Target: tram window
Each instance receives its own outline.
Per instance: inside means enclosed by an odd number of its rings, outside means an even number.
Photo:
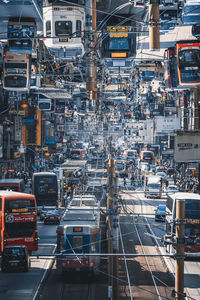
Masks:
[[[82,236],[74,236],[73,239],[73,248],[77,250],[81,250],[83,245],[83,240]]]
[[[56,36],[69,35],[71,36],[72,34],[72,22],[70,21],[56,21],[55,24],[55,34]]]
[[[81,25],[82,25],[80,20],[77,20],[76,23],[76,37],[81,37]]]
[[[47,21],[46,24],[46,35],[47,37],[51,36],[51,21]]]

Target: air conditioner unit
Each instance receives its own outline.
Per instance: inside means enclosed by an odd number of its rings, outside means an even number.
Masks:
[[[47,99],[47,98],[45,99],[41,98],[43,99],[38,99],[38,108],[41,110],[46,111],[50,111],[52,110],[51,103],[52,105],[51,100],[52,99]]]

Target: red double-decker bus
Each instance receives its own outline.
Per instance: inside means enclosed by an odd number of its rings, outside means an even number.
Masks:
[[[27,194],[10,191],[6,191],[0,190],[0,223],[1,245],[1,253],[5,246],[12,245],[25,245],[29,252],[34,251],[38,249],[38,240],[37,221],[37,217],[36,200],[34,195]]]
[[[179,41],[176,43],[177,65],[178,75],[179,85],[182,86],[199,86],[200,84],[200,41],[196,40],[186,40],[184,41]]]

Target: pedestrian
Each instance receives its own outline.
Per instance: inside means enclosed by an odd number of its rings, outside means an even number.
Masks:
[[[126,178],[124,176],[124,187],[126,187]]]

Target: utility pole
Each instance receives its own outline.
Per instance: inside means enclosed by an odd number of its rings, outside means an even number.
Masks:
[[[108,241],[108,253],[111,254],[117,254],[118,252],[118,232],[117,223],[118,225],[117,217],[115,214],[117,211],[117,209],[115,201],[116,186],[115,165],[114,161],[111,157],[109,160],[108,174],[108,178],[109,190],[107,200],[107,208],[108,214],[107,221],[107,225],[108,235],[107,233]],[[108,297],[113,300],[117,300],[118,298],[118,256],[114,255],[113,257],[112,255],[108,257]]]
[[[113,300],[118,300],[118,266],[119,262],[117,254],[119,250],[119,243],[118,236],[119,238],[118,225],[118,209],[117,204],[118,204],[116,200],[117,199],[118,191],[117,189],[118,185],[116,174],[114,174],[114,202],[113,206],[114,210],[113,223],[113,255],[114,253],[113,260]],[[115,168],[114,171],[115,173]]]
[[[149,31],[150,41],[150,49],[153,50],[159,50],[160,48],[160,29],[159,10],[159,0],[150,0],[149,11],[149,19],[150,27]]]
[[[97,89],[96,74],[95,55],[94,55],[96,43],[96,0],[86,0],[85,3],[86,21],[85,25],[86,37],[85,52],[86,50],[86,79],[87,77],[86,87],[89,92],[90,96],[90,102],[91,100],[93,107],[96,99],[97,101]]]
[[[177,200],[176,203],[176,217],[177,221],[176,230],[176,242],[177,240],[176,247],[176,257],[177,255],[176,262],[176,270],[175,289],[175,299],[178,300],[183,300],[185,299],[184,290],[184,223],[183,221],[185,217],[185,201],[183,200]]]

